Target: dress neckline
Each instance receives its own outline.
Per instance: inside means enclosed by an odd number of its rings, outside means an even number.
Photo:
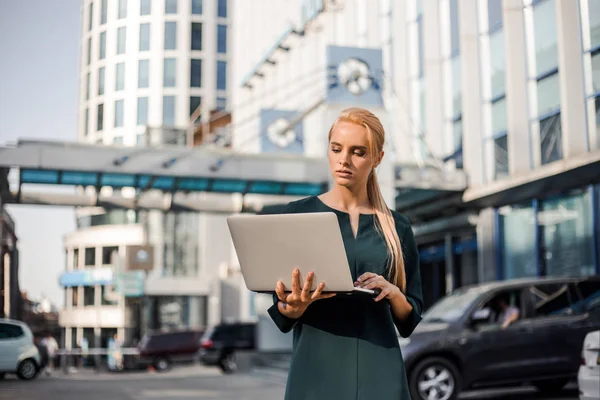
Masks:
[[[351,214],[349,213],[332,207],[328,205],[322,200],[318,196],[314,196],[317,201],[318,202],[323,206],[328,209],[334,211],[334,212],[349,216]],[[370,217],[377,215],[374,213],[359,213],[359,216],[372,216]]]

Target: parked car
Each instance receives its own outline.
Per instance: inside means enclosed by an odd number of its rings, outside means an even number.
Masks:
[[[586,334],[581,353],[581,364],[579,368],[578,379],[578,383],[580,396],[580,400],[589,400],[600,399],[600,330]]]
[[[256,323],[239,323],[225,323],[217,325],[207,330],[201,342],[202,348],[200,352],[200,358],[203,364],[212,366],[217,365],[226,373],[234,372],[237,368],[235,352],[241,350],[254,350],[256,346]]]
[[[576,377],[581,360],[581,345],[589,332],[600,329],[600,276],[586,278],[560,278],[526,279],[493,282],[461,288],[440,300],[424,313],[422,321],[409,339],[399,338],[407,372],[412,399],[417,400],[435,398],[439,400],[454,400],[462,390],[511,384],[532,384],[543,392],[556,392]]]
[[[142,339],[138,347],[139,351],[139,366],[146,366],[151,365],[158,371],[166,371],[175,363],[193,362],[197,360],[200,347],[200,341],[204,332],[203,330],[187,330],[183,331],[163,332],[145,335]]]
[[[0,379],[4,377],[6,373],[13,373],[23,380],[30,380],[36,377],[40,369],[40,354],[34,342],[33,334],[27,324],[20,321],[5,319],[0,319]]]

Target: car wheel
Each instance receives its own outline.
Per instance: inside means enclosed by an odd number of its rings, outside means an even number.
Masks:
[[[431,357],[425,359],[417,364],[410,376],[409,387],[413,400],[455,400],[458,396],[461,386],[461,377],[455,365],[450,361],[441,357]]]
[[[160,357],[156,359],[154,365],[157,371],[167,371],[170,367],[170,362],[167,358],[161,357]]]
[[[224,355],[219,362],[219,364],[223,372],[228,373],[232,373],[236,371],[237,370],[237,366],[235,358],[235,354],[233,352],[229,352]]]
[[[35,378],[38,372],[37,366],[34,360],[30,359],[26,359],[19,364],[17,371],[17,375],[19,379],[26,380],[30,380]]]
[[[556,379],[552,380],[548,380],[533,382],[533,384],[540,392],[549,394],[558,392],[562,390],[568,383],[568,379]]]

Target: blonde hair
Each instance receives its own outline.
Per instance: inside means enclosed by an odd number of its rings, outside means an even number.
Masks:
[[[386,204],[380,189],[375,172],[376,171],[372,170],[367,182],[367,195],[377,217],[375,221],[376,227],[382,234],[385,239],[388,252],[388,280],[396,285],[404,292],[406,288],[406,279],[403,255],[400,240],[395,227],[395,221],[389,209]],[[329,132],[329,140],[331,140],[332,133],[334,128],[338,122],[343,121],[350,122],[365,127],[367,134],[369,146],[369,151],[372,159],[376,160],[383,149],[385,138],[385,134],[383,126],[378,118],[368,110],[360,108],[349,108],[342,111],[340,115],[332,126]]]

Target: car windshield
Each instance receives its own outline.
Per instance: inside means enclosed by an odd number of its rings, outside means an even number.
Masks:
[[[466,311],[481,293],[481,290],[473,289],[467,290],[459,290],[442,298],[424,313],[423,318],[423,322],[452,322],[456,321],[463,316]]]

